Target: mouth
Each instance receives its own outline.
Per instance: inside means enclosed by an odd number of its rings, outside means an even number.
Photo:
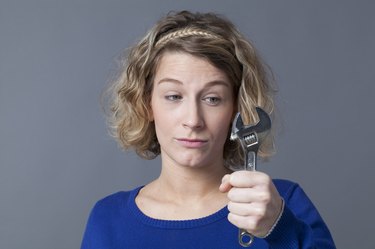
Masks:
[[[203,139],[199,139],[181,138],[176,138],[176,141],[181,145],[184,147],[191,148],[199,148],[205,146],[207,144],[208,140]]]

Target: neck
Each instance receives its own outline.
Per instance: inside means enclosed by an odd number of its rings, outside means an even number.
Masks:
[[[172,220],[180,220],[193,219],[207,216],[217,211],[227,205],[228,201],[226,194],[219,191],[222,177],[230,171],[223,166],[223,163],[216,163],[211,166],[207,165],[203,167],[197,167],[179,166],[162,162],[162,170],[159,178],[144,187],[137,196],[136,202],[139,208],[147,215],[154,218]]]
[[[222,177],[226,174],[231,172],[228,169],[224,167],[224,163],[222,160],[214,165],[202,167],[196,167],[198,168],[184,166],[170,165],[164,162],[160,176],[155,182],[155,186],[159,189],[160,193],[164,193],[166,197],[177,202],[182,202],[202,200],[212,197],[220,193],[219,191],[219,187]]]

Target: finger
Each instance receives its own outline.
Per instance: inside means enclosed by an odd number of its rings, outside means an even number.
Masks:
[[[241,171],[237,171],[232,173],[229,180],[230,184],[234,187],[243,188],[247,188],[254,187],[260,185],[268,184],[271,180],[269,176],[264,173],[257,171],[247,171],[243,170]]]
[[[251,234],[258,237],[263,237],[270,230],[264,226],[260,221],[260,220],[254,217],[250,216],[241,216],[230,213],[229,212],[228,218],[229,222],[238,227],[245,230]]]
[[[222,182],[219,188],[219,190],[223,193],[225,193],[229,191],[232,187],[230,184],[229,179],[230,181],[230,174],[225,175],[222,179]]]
[[[266,213],[265,207],[264,206],[251,203],[252,204],[247,203],[243,203],[231,202],[231,200],[228,204],[228,209],[230,213],[241,216],[250,216],[263,217]]]
[[[228,214],[228,219],[230,223],[231,223],[239,228],[245,229],[249,231],[254,231],[257,226],[257,223],[255,219],[250,216],[243,216],[231,213]]]
[[[268,202],[271,197],[270,196],[270,192],[266,191],[259,191],[258,189],[250,188],[240,188],[232,187],[228,192],[228,199],[233,202],[243,203],[262,202]]]

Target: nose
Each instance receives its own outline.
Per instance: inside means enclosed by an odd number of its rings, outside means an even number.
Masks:
[[[204,119],[202,113],[202,111],[197,101],[192,101],[192,102],[187,105],[186,105],[185,109],[183,121],[183,126],[192,129],[199,129],[203,127],[204,127]]]

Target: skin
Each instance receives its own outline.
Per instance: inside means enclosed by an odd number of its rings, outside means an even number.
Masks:
[[[137,206],[147,215],[153,218],[172,220],[182,220],[200,218],[211,214],[221,209],[227,205],[230,212],[228,218],[231,223],[239,227],[246,229],[252,234],[260,236],[266,234],[276,220],[281,208],[281,199],[271,179],[265,173],[240,171],[232,173],[224,167],[223,150],[227,135],[231,125],[234,109],[233,89],[227,76],[220,70],[205,60],[185,53],[167,52],[161,58],[155,74],[151,99],[151,119],[154,123],[157,136],[161,149],[162,170],[159,178],[142,188],[136,199]]]
[[[267,234],[275,222],[281,211],[282,201],[275,186],[274,185],[271,178],[267,174],[257,171],[239,171],[225,175],[220,186],[220,191],[228,193],[228,207],[229,211],[228,220],[236,226],[246,230],[250,233],[258,237],[262,237]]]

